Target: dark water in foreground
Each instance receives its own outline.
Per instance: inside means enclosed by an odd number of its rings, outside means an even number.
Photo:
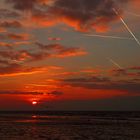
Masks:
[[[0,140],[140,140],[140,112],[66,112],[55,111],[51,112],[0,112]]]

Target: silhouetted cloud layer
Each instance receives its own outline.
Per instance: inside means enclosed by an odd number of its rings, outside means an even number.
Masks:
[[[114,80],[110,78],[105,77],[101,77],[96,76],[92,77],[86,77],[78,78],[66,79],[60,80],[62,83],[62,85],[69,85],[73,87],[80,87],[89,89],[106,90],[121,91],[130,93],[130,95],[137,94],[137,93],[140,94],[140,83],[134,80]]]
[[[18,95],[44,95],[48,94],[49,95],[53,95],[55,96],[58,95],[56,96],[61,95],[64,93],[60,91],[44,92],[38,92],[34,91],[36,92],[30,91],[10,91],[2,90],[4,91],[0,91],[0,94],[4,94],[15,95],[13,94]]]

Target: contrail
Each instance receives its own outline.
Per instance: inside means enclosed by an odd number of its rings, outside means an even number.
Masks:
[[[121,69],[123,69],[119,64],[110,58],[107,58],[110,62],[118,68]]]
[[[140,17],[140,14],[133,13],[133,12],[126,11],[124,12],[134,16],[139,17]]]
[[[122,39],[125,40],[123,39],[130,40],[135,40],[132,38],[123,37],[117,36],[113,36],[103,35],[89,34],[85,34],[83,35],[89,36],[98,37],[105,38],[118,39]]]
[[[118,12],[117,12],[115,8],[113,8],[113,10],[118,17],[119,17],[121,21],[124,25],[128,31],[132,36],[135,40],[138,45],[140,46],[140,42],[135,35],[128,26],[125,22],[122,17],[120,17]]]

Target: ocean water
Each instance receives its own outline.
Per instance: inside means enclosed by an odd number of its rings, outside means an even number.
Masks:
[[[46,111],[42,112],[0,112],[0,140],[140,140],[140,112],[94,112],[87,112],[73,111],[69,112],[65,111]]]

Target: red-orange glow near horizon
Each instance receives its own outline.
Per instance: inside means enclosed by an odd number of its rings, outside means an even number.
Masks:
[[[36,101],[32,101],[32,105],[37,105],[39,103]]]

